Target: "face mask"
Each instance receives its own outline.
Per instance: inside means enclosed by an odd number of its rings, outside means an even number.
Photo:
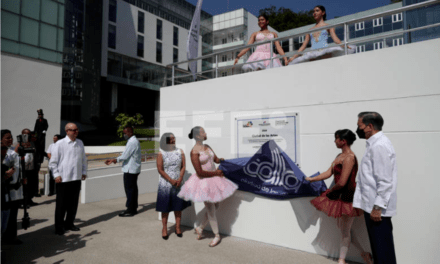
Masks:
[[[366,138],[364,130],[363,130],[358,127],[356,131],[356,133],[360,139],[364,139]]]
[[[128,140],[129,139],[128,135],[124,134],[123,136],[125,140]]]

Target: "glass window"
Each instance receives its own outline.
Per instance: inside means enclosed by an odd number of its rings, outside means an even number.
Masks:
[[[178,40],[179,32],[177,27],[173,27],[173,44],[174,46],[178,46]]]
[[[64,15],[65,11],[64,9],[64,5],[59,5],[59,10],[58,25],[60,27],[64,27]]]
[[[42,21],[50,24],[57,25],[58,19],[58,5],[57,3],[50,0],[42,0],[41,9],[41,19]]]
[[[1,51],[10,52],[8,53],[18,54],[19,52],[19,44],[13,41],[10,41],[5,39],[1,39]]]
[[[355,29],[356,31],[363,30],[365,27],[365,23],[363,22],[359,22],[361,23],[356,23],[355,25]]]
[[[40,59],[48,61],[55,62],[57,61],[57,52],[45,50],[46,49],[40,49]]]
[[[162,40],[162,21],[158,19],[157,20],[157,39]]]
[[[373,27],[375,27],[382,26],[383,24],[383,18],[376,18],[378,19],[373,19]]]
[[[138,32],[143,33],[144,33],[144,23],[145,25],[144,19],[145,21],[144,17],[144,13],[140,11],[138,13]]]
[[[179,62],[178,61],[178,49],[177,48],[173,48],[173,63]]]
[[[358,53],[365,52],[365,45],[358,45],[360,46],[356,46],[356,52]]]
[[[383,41],[379,42],[374,43],[374,50],[382,49],[383,47]]]
[[[18,41],[19,37],[19,16],[6,12],[2,11],[1,14],[1,36],[9,39]],[[3,51],[3,46],[2,49]]]
[[[137,56],[142,57],[144,57],[144,37],[139,35],[138,34],[137,50]]]
[[[119,77],[121,76],[122,64],[121,56],[115,55],[111,53],[109,53],[107,64],[107,71],[108,75],[119,76]]]
[[[49,49],[56,50],[57,46],[57,28],[43,23],[41,23],[40,28],[40,46]]]
[[[40,18],[40,0],[22,0],[21,14],[25,16],[33,18],[39,20]]]
[[[116,23],[117,15],[117,1],[115,0],[110,0],[109,3],[109,20]]]
[[[162,43],[158,42],[157,41],[156,50],[156,62],[161,63],[162,63]]]
[[[38,46],[38,45],[39,23],[36,21],[22,17],[21,19],[20,30],[20,38],[21,42],[27,43],[33,45]]]
[[[1,8],[15,13],[19,14],[20,10],[20,1],[16,0],[2,0],[1,3]]]
[[[394,23],[402,21],[402,13],[397,13],[399,14],[393,14],[392,17],[392,22]]]
[[[58,48],[57,50],[61,52],[63,52],[64,46],[64,30],[62,29],[58,29]]]
[[[40,49],[36,47],[31,46],[21,43],[20,46],[20,55],[35,58],[39,58],[39,53]],[[38,34],[38,31],[37,32]]]
[[[402,29],[403,27],[403,22],[401,21],[399,22],[397,22],[392,24],[393,30]]]
[[[111,48],[116,49],[116,26],[112,25],[109,24],[108,31],[108,47]]]

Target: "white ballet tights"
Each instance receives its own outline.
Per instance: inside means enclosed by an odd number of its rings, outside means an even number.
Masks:
[[[350,244],[351,238],[351,229],[354,219],[354,217],[350,217],[343,215],[339,220],[338,224],[342,234],[342,240],[340,246],[340,252],[339,259],[341,260],[345,260]],[[346,263],[344,262],[340,261],[340,263]]]
[[[207,210],[207,214],[204,217],[204,219],[199,227],[202,231],[205,228],[209,221],[212,230],[215,235],[219,234],[218,225],[218,223],[216,217],[216,211],[217,211],[219,207],[219,203],[212,203],[206,202],[204,203]]]

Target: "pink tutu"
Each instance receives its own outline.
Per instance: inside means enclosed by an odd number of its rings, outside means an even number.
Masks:
[[[255,51],[249,58],[247,62],[258,61],[260,62],[246,64],[241,68],[245,71],[248,70],[252,70],[254,71],[260,69],[262,70],[271,68],[270,67],[270,52]],[[282,65],[279,59],[274,59],[273,62],[273,68],[277,67],[281,67]],[[278,55],[274,54],[273,57],[274,58]],[[259,61],[259,60],[267,59],[264,61]]]
[[[187,201],[200,202],[209,202],[214,203],[222,201],[231,196],[238,188],[236,184],[224,177],[214,176],[216,177],[203,178],[199,178],[195,172],[182,187],[180,191],[177,196]]]

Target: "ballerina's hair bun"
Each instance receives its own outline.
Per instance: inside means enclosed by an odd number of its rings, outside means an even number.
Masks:
[[[191,132],[188,135],[189,139],[193,139],[194,137],[195,136],[199,134],[200,132],[201,127],[199,126],[195,126],[197,127],[192,128]]]
[[[356,139],[356,136],[351,130],[347,129],[343,129],[335,132],[335,137],[339,137],[340,140],[346,140],[347,143],[350,147]]]

